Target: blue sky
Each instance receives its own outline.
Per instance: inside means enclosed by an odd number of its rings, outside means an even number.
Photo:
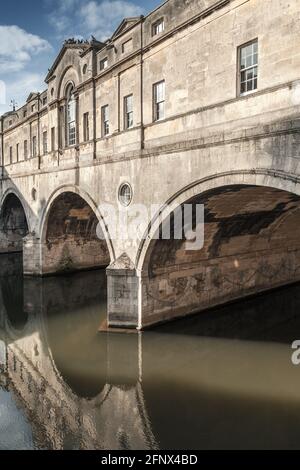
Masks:
[[[164,1],[160,0],[28,0],[21,2],[17,0],[1,3],[0,30],[0,114],[10,110],[10,102],[13,98],[19,106],[23,104],[31,91],[40,91],[47,88],[43,81],[65,38],[72,37],[88,38],[93,34],[98,40],[103,40],[110,36],[124,17],[146,14]],[[6,91],[4,100],[4,86]]]

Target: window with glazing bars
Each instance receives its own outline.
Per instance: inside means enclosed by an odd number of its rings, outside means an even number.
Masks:
[[[109,107],[110,106],[106,105],[102,107],[101,116],[102,114],[102,134],[103,136],[107,136],[109,133]]]
[[[128,129],[133,127],[133,95],[129,95],[124,98],[124,125],[125,129]]]
[[[155,84],[154,83],[153,90],[153,95],[154,105],[153,107],[154,121],[158,121],[164,119],[165,117],[165,81],[162,81]]]
[[[43,154],[46,155],[47,153],[48,142],[48,138],[47,131],[43,132]]]
[[[252,41],[252,42],[240,47],[239,50],[239,59],[240,69],[239,73],[240,87],[240,94],[243,95],[247,93],[255,91],[258,87],[258,40]]]

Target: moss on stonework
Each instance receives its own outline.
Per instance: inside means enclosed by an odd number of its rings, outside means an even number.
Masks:
[[[64,246],[62,254],[62,257],[59,263],[59,269],[58,267],[59,272],[63,273],[67,273],[74,270],[74,265],[73,261],[71,257],[67,246]]]

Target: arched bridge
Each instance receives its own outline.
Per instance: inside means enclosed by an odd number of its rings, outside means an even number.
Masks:
[[[169,0],[147,18],[125,20],[112,38],[111,44],[67,42],[47,76],[48,91],[40,95],[30,95],[28,103],[38,102],[37,112],[22,121],[20,111],[2,120],[2,175],[0,189],[0,249],[1,253],[23,250],[24,274],[40,276],[99,267],[107,267],[108,287],[108,324],[113,327],[142,329],[151,325],[300,280],[300,97],[299,40],[294,22],[298,1],[283,5],[279,0],[264,2],[249,0],[187,2],[183,9],[176,0]],[[157,236],[177,207],[204,205],[204,245],[196,250],[187,249],[186,238],[179,239],[172,229],[167,240]],[[133,219],[136,205],[142,206],[150,217],[140,216],[138,229],[127,238],[122,232],[115,236],[116,218],[104,208],[109,206]],[[16,161],[7,160],[7,154],[13,158],[12,147],[30,123],[30,137],[39,136],[32,144],[32,157]],[[258,68],[258,81],[251,77],[253,88],[244,93],[240,63],[249,53]],[[156,15],[165,14],[166,29],[160,39],[153,38],[147,28]],[[130,33],[133,37],[132,52],[121,56],[121,45]],[[109,66],[102,71],[97,64],[107,56]],[[280,42],[282,47],[277,55],[271,54],[270,49]],[[222,45],[208,38],[229,37]],[[47,128],[52,137],[51,150],[47,146]],[[196,227],[193,219],[188,231]],[[175,23],[166,20],[176,17]],[[108,119],[108,102],[111,112]]]
[[[145,220],[144,229],[148,236],[130,240],[110,239],[111,221],[104,219],[98,208],[102,202],[101,183],[92,193],[84,183],[84,176],[90,169],[81,169],[83,185],[59,185],[58,189],[47,188],[47,184],[39,183],[44,198],[34,203],[30,194],[7,179],[2,182],[3,194],[1,202],[1,252],[23,250],[25,275],[46,275],[98,267],[107,267],[108,283],[108,321],[111,326],[142,328],[158,322],[195,312],[248,295],[300,280],[300,180],[297,174],[273,167],[276,160],[270,155],[271,168],[251,168],[251,164],[259,160],[259,154],[233,156],[232,160],[244,162],[247,167],[210,175],[210,160],[218,160],[220,168],[230,164],[231,158],[223,156],[224,147],[212,147],[204,167],[200,150],[181,155],[165,154],[135,162],[144,169],[131,180],[136,201],[150,206],[154,199],[158,205],[162,201],[166,203],[159,218],[154,216],[149,229],[149,221]],[[171,209],[186,203],[203,204],[205,208],[204,247],[198,250],[186,250],[186,239],[157,239],[157,233],[163,221],[168,218]],[[171,185],[163,185],[163,180],[171,180],[179,159],[185,158],[186,168],[176,176],[178,190],[171,194]],[[158,160],[162,177],[155,190],[147,189],[153,166]],[[295,132],[280,137],[289,147],[289,139],[294,141],[298,136]],[[297,155],[278,160],[287,167]],[[95,167],[93,173],[99,172],[94,181],[101,180],[102,167]],[[98,237],[98,223],[103,228],[104,240]],[[72,169],[62,175],[72,179]],[[250,146],[248,141],[239,145],[239,152],[243,145]],[[40,180],[46,179],[46,175],[38,175]],[[199,178],[194,180],[197,167]],[[30,177],[23,177],[25,185]],[[106,186],[102,194],[109,194]],[[206,167],[209,174],[203,176]]]

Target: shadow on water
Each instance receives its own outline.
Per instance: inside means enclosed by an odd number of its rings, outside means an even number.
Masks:
[[[295,339],[295,332],[300,332],[300,284],[298,283],[242,300],[223,306],[208,310],[188,318],[184,318],[170,323],[158,326],[155,330],[161,333],[179,333],[182,335],[189,335],[206,337],[236,339],[256,341],[264,341],[291,344]]]
[[[22,331],[24,328],[28,320],[28,316],[24,310],[24,294],[23,283],[22,260],[22,254],[13,254],[9,255],[0,255],[0,307],[1,317],[5,314],[11,327],[17,331]]]
[[[98,327],[106,315],[106,279],[104,270],[64,277],[40,279],[23,279],[10,257],[0,259],[0,301],[1,329],[5,331],[7,354],[7,373],[13,398],[25,412],[31,425],[36,448],[142,449],[298,448],[300,437],[300,370],[291,363],[291,342],[300,336],[300,286],[296,285],[158,327],[154,330],[138,334],[97,334]],[[14,448],[15,441],[11,436],[6,445]],[[1,433],[0,443],[7,438]]]

